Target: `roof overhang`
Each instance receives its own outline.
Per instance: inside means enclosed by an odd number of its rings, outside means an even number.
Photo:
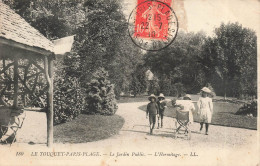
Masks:
[[[45,56],[54,56],[54,53],[50,51],[46,50],[45,50],[41,48],[34,47],[22,44],[11,40],[0,37],[0,58],[4,57],[9,58],[13,57],[14,56],[19,56],[24,58],[28,57],[33,58],[31,57],[35,56],[35,58],[39,58]]]
[[[41,48],[34,47],[22,44],[11,40],[0,37],[0,44],[7,45],[22,49],[29,51],[30,51],[44,55],[48,55],[46,56],[53,54],[51,51],[45,50]]]

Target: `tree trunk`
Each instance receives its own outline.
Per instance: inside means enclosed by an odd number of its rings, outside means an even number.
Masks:
[[[226,100],[226,80],[224,78],[224,100]]]

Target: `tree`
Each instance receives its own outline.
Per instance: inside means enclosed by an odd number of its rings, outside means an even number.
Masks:
[[[134,97],[136,97],[138,93],[139,95],[141,91],[141,84],[137,78],[138,77],[134,74],[133,73],[131,82],[130,86],[130,90],[134,95]]]
[[[222,87],[224,90],[224,96],[228,95],[226,94],[234,96],[235,92],[243,93],[252,95],[256,95],[256,85],[257,79],[256,75],[257,67],[256,61],[257,57],[256,50],[256,36],[255,32],[247,28],[243,28],[241,24],[235,23],[230,23],[226,24],[226,25],[222,23],[220,27],[215,30],[216,35],[213,39],[216,44],[217,60],[216,71],[219,76],[222,80]]]
[[[184,85],[180,83],[176,83],[175,85],[174,83],[174,86],[176,90],[176,92],[177,92],[175,96],[179,97],[183,96],[186,90],[185,91]]]
[[[147,88],[147,82],[145,73],[146,69],[146,68],[141,65],[140,65],[138,66],[137,66],[135,71],[132,74],[132,79],[130,85],[130,92],[131,90],[136,98],[137,93],[138,94],[140,94],[145,92]]]
[[[148,85],[148,95],[155,94],[155,95],[159,95],[160,91],[159,82],[158,78],[155,76],[153,80],[149,80]]]
[[[53,1],[31,0],[5,0],[3,1],[13,9],[20,15],[35,28],[40,31],[43,35],[49,39],[55,39],[67,36],[73,33],[76,28],[85,18],[85,12],[83,4],[84,0],[77,0],[73,1],[65,0]]]
[[[163,75],[159,77],[159,81],[160,93],[162,93],[166,96],[170,96],[171,95],[172,83],[172,78],[171,80],[170,76],[168,76],[164,74]]]
[[[84,4],[88,13],[85,20],[82,25],[77,29],[77,33],[81,34],[76,40],[80,42],[78,42],[76,48],[81,60],[82,79],[89,79],[89,75],[99,67],[109,68],[113,62],[115,58],[116,54],[116,49],[121,41],[122,36],[127,28],[127,22],[121,10],[121,6],[117,0],[98,0],[100,1],[92,0],[87,0]]]
[[[116,96],[118,99],[120,96],[120,92],[129,93],[130,88],[132,81],[133,75],[136,75],[141,84],[140,85],[142,86],[139,93],[141,93],[144,91],[142,87],[146,86],[144,75],[144,70],[142,56],[141,50],[135,46],[131,40],[128,36],[128,34],[125,34],[124,38],[122,40],[116,48],[115,57],[114,61],[110,64],[106,66],[106,70],[109,72],[110,80],[115,86]]]
[[[205,33],[201,32],[195,34],[193,33],[188,33],[180,32],[177,37],[173,44],[166,48],[157,52],[148,52],[144,57],[145,65],[147,65],[158,77],[163,75],[168,78],[161,78],[164,79],[170,79],[171,85],[172,87],[176,83],[181,83],[188,92],[194,92],[198,91],[201,87],[202,83],[202,79],[204,79],[201,74],[201,67],[198,61],[198,56],[200,56],[202,51],[202,46],[204,45],[206,38]]]
[[[109,74],[109,79],[115,86],[115,93],[117,98],[119,98],[121,91],[129,91],[129,87],[132,74],[135,70],[136,66],[141,62],[141,53],[140,49],[136,47],[128,36],[127,27],[127,21],[122,12],[122,8],[120,2],[116,0],[89,0],[84,3],[87,13],[86,18],[76,30],[75,33],[80,35],[76,35],[75,42],[72,52],[68,56],[69,58],[67,72],[72,75],[76,75],[80,78],[81,82],[88,82],[92,78],[90,77],[93,72],[100,67],[103,67]]]
[[[117,109],[116,99],[115,101],[114,86],[110,82],[108,79],[108,72],[103,68],[99,68],[93,73],[91,81],[85,85],[86,87],[86,91],[87,97],[86,95],[87,109],[83,112],[85,113],[94,114],[111,115],[115,114],[115,113]]]

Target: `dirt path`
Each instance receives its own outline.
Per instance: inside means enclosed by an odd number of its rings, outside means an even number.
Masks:
[[[125,119],[125,123],[119,134],[108,139],[95,142],[69,145],[70,144],[56,144],[53,150],[66,151],[74,151],[99,152],[101,156],[89,158],[79,158],[79,162],[82,160],[87,160],[93,164],[111,164],[124,163],[124,165],[145,165],[155,159],[155,161],[148,165],[157,165],[161,163],[165,165],[176,163],[197,165],[231,165],[235,164],[248,165],[250,161],[254,166],[258,159],[256,139],[257,140],[257,130],[251,130],[211,125],[209,129],[209,135],[202,134],[198,134],[199,124],[195,122],[192,127],[192,137],[190,141],[182,137],[175,139],[173,137],[173,128],[174,124],[172,118],[165,117],[164,122],[164,128],[156,129],[155,128],[154,135],[148,135],[149,130],[148,119],[146,119],[145,112],[137,108],[148,103],[146,102],[141,102],[137,103],[125,103],[119,104],[119,109],[116,113]],[[25,148],[29,150],[42,149],[46,151],[47,148],[43,145],[36,145],[30,146],[21,144],[19,148]],[[128,157],[122,156],[115,157],[119,151],[120,154],[130,155]],[[159,153],[163,155],[167,154],[172,156],[158,157]],[[67,160],[68,163],[73,161],[77,163],[78,162],[71,158],[71,160]],[[39,160],[40,159],[35,157],[33,161]],[[196,157],[190,155],[196,153]],[[146,156],[135,156],[142,154]]]
[[[174,118],[164,117],[164,127],[159,129],[155,129],[153,136],[149,134],[149,128],[148,119],[146,119],[145,112],[138,109],[141,106],[147,104],[147,102],[142,102],[138,103],[127,103],[119,104],[119,109],[117,114],[121,116],[125,119],[125,123],[119,134],[119,135],[114,136],[109,139],[98,142],[107,142],[120,140],[123,141],[129,141],[137,143],[139,142],[147,144],[150,142],[153,144],[155,142],[159,143],[162,142],[169,142],[175,146],[187,146],[196,148],[201,147],[216,147],[231,148],[247,146],[255,143],[251,142],[256,138],[257,134],[257,130],[251,130],[229,127],[218,126],[212,125],[209,128],[209,135],[205,135],[204,132],[200,134],[198,131],[200,126],[198,123],[194,123],[191,127],[192,133],[192,137],[190,141],[180,135],[181,138],[173,139]],[[97,142],[93,142],[93,144],[97,143]]]

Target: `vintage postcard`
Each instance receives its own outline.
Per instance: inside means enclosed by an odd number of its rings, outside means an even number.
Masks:
[[[156,165],[214,165],[218,166],[227,165],[260,166],[260,143],[258,98],[259,94],[259,64],[260,0],[90,0],[0,0],[0,166],[35,165],[74,165],[107,166],[120,165],[139,166]]]

